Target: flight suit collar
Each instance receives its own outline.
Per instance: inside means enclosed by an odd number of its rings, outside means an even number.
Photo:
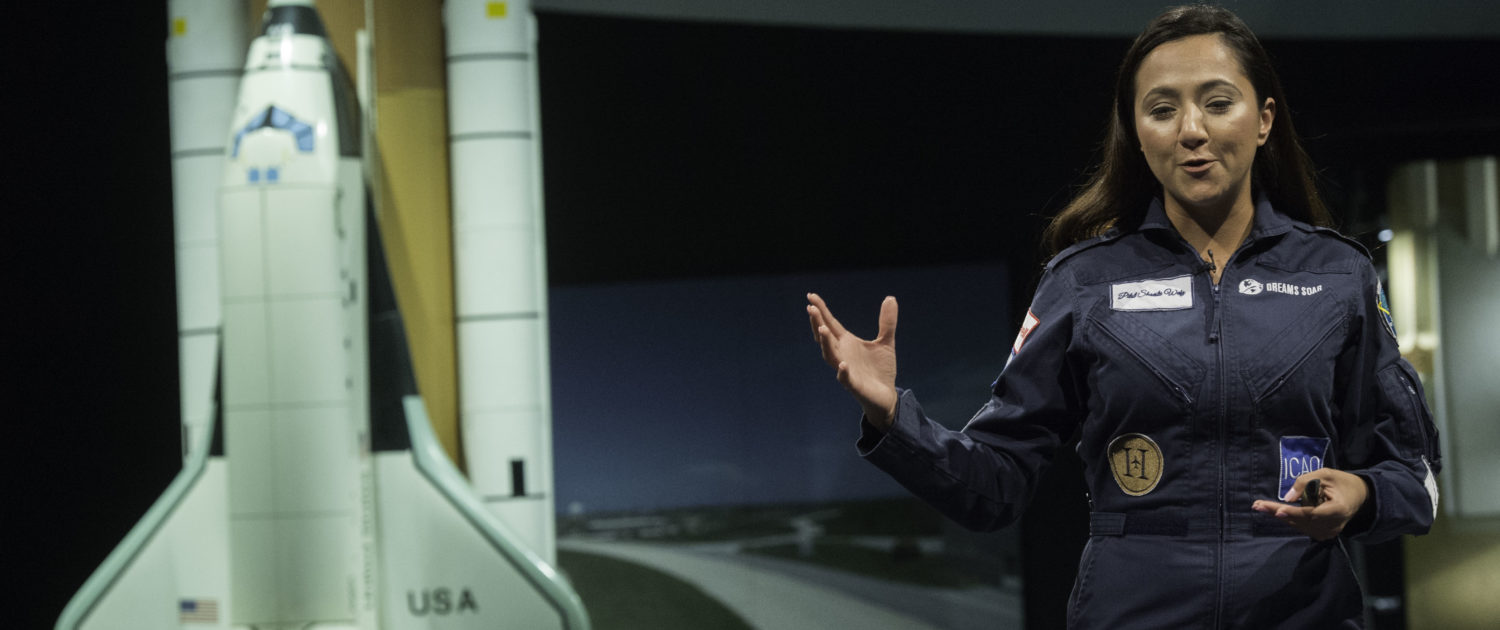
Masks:
[[[1284,234],[1292,228],[1293,220],[1275,209],[1265,194],[1259,194],[1256,201],[1251,233],[1247,236],[1247,243]],[[1163,230],[1176,234],[1176,229],[1166,215],[1163,203],[1160,198],[1153,198],[1138,229],[1143,231],[1148,230]]]

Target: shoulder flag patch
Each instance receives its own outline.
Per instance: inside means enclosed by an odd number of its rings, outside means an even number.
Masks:
[[[1436,519],[1438,513],[1439,499],[1439,489],[1436,480],[1426,456],[1422,456],[1421,460],[1424,466],[1426,473],[1424,480],[1424,486],[1429,496],[1433,512],[1433,518]]]
[[[1397,334],[1386,294],[1383,289],[1383,285],[1377,280],[1377,306],[1383,321],[1386,331],[1390,334],[1392,338],[1396,338]]]
[[[1023,346],[1028,336],[1035,328],[1040,323],[1038,318],[1029,309],[1013,344],[1012,350],[1007,360],[1007,364],[1016,357]]]

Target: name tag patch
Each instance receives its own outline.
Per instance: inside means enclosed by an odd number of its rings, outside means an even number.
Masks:
[[[1111,309],[1119,311],[1158,311],[1179,310],[1192,308],[1192,287],[1191,276],[1185,275],[1173,278],[1111,284]]]
[[[1278,497],[1283,501],[1291,489],[1296,478],[1300,475],[1323,467],[1330,438],[1290,436],[1280,438],[1280,473]]]

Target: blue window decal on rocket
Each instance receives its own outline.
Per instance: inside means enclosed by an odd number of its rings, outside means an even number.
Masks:
[[[1282,437],[1280,443],[1280,469],[1278,498],[1284,501],[1299,474],[1321,469],[1324,465],[1329,438],[1292,436],[1294,437]]]
[[[237,157],[242,139],[248,134],[263,128],[273,128],[286,130],[293,134],[297,148],[299,152],[308,153],[314,151],[315,134],[312,126],[297,119],[289,113],[273,105],[251,118],[242,129],[236,132],[231,157]]]
[[[274,167],[268,167],[266,173],[266,178],[268,183],[276,183],[279,179],[279,170]]]
[[[247,174],[247,178],[250,183],[257,183],[260,178],[260,173],[258,168],[250,168]]]

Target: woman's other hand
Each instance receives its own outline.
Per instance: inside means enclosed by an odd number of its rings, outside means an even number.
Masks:
[[[1309,506],[1307,501],[1302,501],[1302,506],[1266,500],[1256,500],[1252,506],[1255,511],[1274,514],[1277,518],[1319,541],[1327,540],[1339,535],[1365,504],[1368,497],[1368,486],[1362,477],[1336,469],[1324,468],[1299,475],[1284,501],[1299,501],[1308,482],[1315,478],[1320,480],[1322,499],[1317,506]]]
[[[869,422],[882,432],[892,425],[898,397],[895,387],[896,366],[895,335],[898,307],[895,297],[886,297],[881,305],[877,337],[872,340],[861,339],[845,329],[828,309],[822,298],[809,292],[807,311],[815,342],[820,346],[823,360],[836,370],[837,379],[855,397]]]

